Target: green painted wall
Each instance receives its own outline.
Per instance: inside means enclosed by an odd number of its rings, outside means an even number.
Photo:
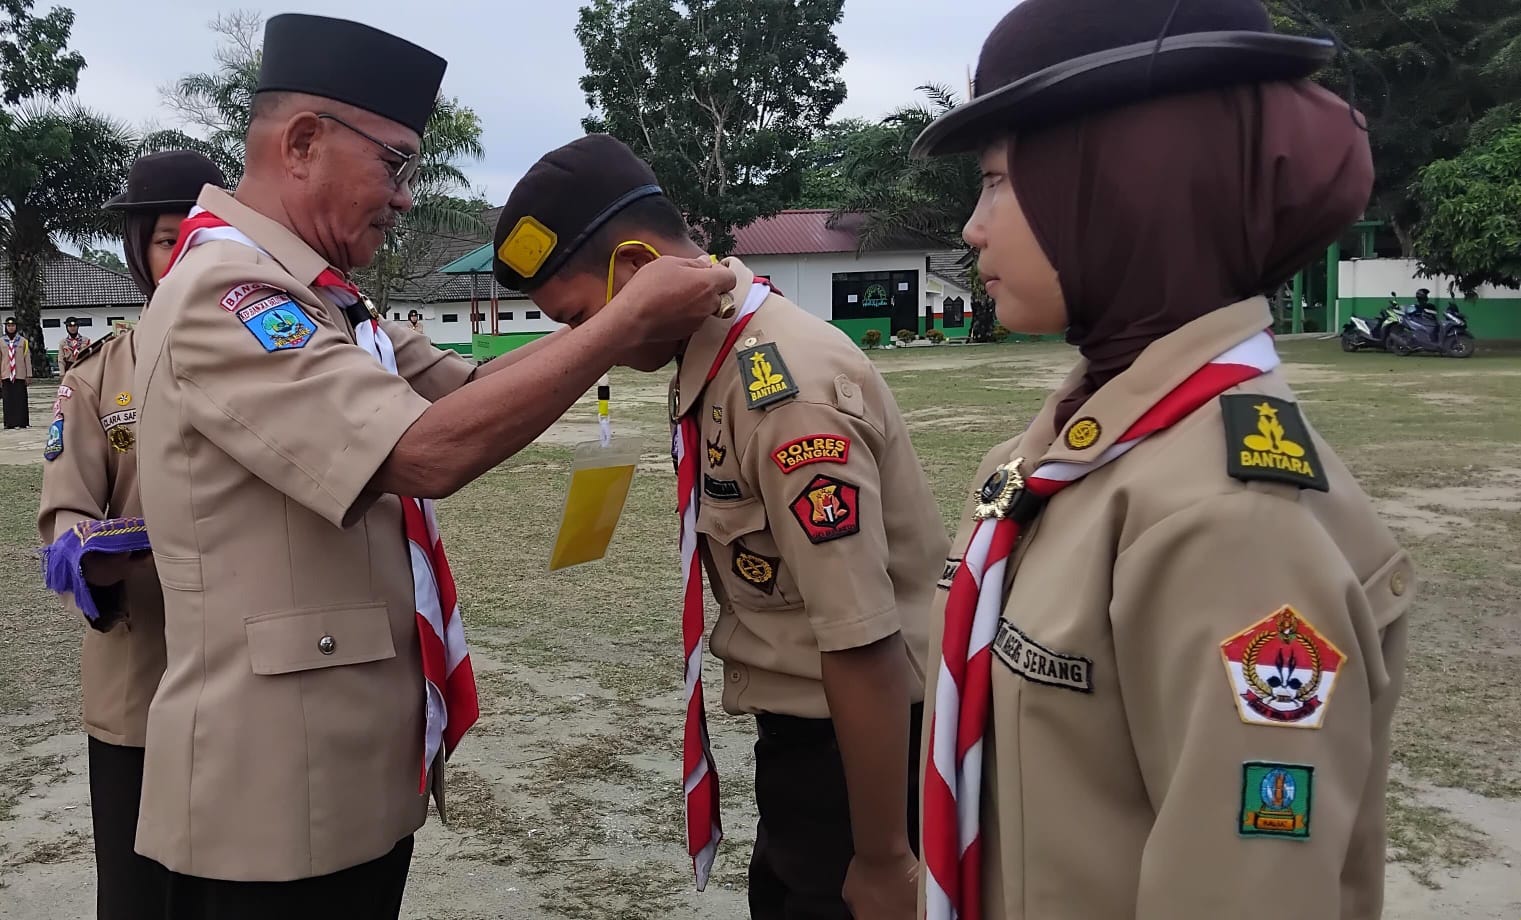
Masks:
[[[479,361],[490,360],[549,334],[545,332],[494,335],[486,334],[477,334],[473,336],[473,342],[468,346],[442,346],[455,348]]]
[[[840,320],[832,320],[831,324],[840,329],[859,345],[869,329],[876,329],[881,332],[883,345],[890,341],[892,331],[890,327],[890,319],[886,317],[881,318]]]
[[[445,350],[450,350],[460,354],[466,357],[472,357],[473,347],[471,343],[442,343],[434,342],[435,347]]]
[[[1488,298],[1473,301],[1453,300],[1468,319],[1471,333],[1478,339],[1521,339],[1521,298]],[[1343,324],[1350,315],[1374,316],[1388,305],[1389,297],[1379,298],[1341,298],[1340,303],[1340,313]],[[1441,299],[1439,303],[1446,304],[1448,299]]]

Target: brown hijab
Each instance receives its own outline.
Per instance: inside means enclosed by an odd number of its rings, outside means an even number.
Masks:
[[[1308,81],[1243,85],[1147,101],[1016,137],[1011,150],[1011,174],[1017,196],[1040,245],[1056,269],[1069,313],[1068,339],[1090,363],[1083,384],[1057,408],[1060,426],[1102,385],[1129,367],[1148,345],[1207,313],[1276,288],[1318,255],[1363,213],[1371,192],[1373,172],[1368,139],[1345,101]]]

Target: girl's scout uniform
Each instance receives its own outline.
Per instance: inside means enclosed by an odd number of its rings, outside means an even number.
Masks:
[[[1008,174],[983,194],[1021,213],[1058,278],[1082,360],[1025,431],[990,452],[980,467],[942,580],[931,650],[932,729],[927,733],[924,808],[926,914],[929,920],[1197,920],[1264,915],[1371,920],[1381,913],[1391,721],[1401,687],[1414,575],[1410,561],[1346,468],[1304,418],[1279,368],[1266,301],[1249,295],[1351,224],[1373,181],[1366,145],[1348,109],[1302,83],[1335,49],[1329,41],[1275,35],[1258,0],[1025,0],[992,31],[982,52],[974,100],[936,121],[914,146],[929,155],[965,152],[1012,134]],[[1125,149],[1158,124],[1200,118],[1201,164],[1191,173],[1125,175]],[[1178,181],[1176,224],[1141,242],[1122,238],[1147,220],[1148,197],[1117,186]],[[1197,253],[1221,273],[1194,287],[1154,261]],[[1119,240],[1090,230],[1107,212]],[[973,216],[972,236],[996,231]]]

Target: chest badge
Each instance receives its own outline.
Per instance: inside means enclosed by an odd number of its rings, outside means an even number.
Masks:
[[[975,520],[984,520],[991,518],[1003,519],[1008,516],[1018,495],[1024,490],[1025,482],[1020,469],[1023,462],[1022,456],[998,467],[985,482],[977,495],[978,503],[974,511]]]
[[[738,355],[738,361],[742,379],[745,383],[748,409],[758,409],[794,397],[799,392],[775,344],[768,343],[745,349]]]
[[[733,561],[733,571],[739,578],[755,587],[764,593],[769,595],[774,593],[777,577],[777,570],[780,560],[753,552],[741,544],[736,543]]]
[[[727,455],[727,449],[721,445],[721,438],[706,441],[708,459],[710,467],[716,467],[721,465],[724,461]]]
[[[115,401],[118,406],[126,407],[131,405],[132,399],[130,392],[123,391],[117,394],[115,398]]]
[[[119,425],[106,431],[108,443],[119,453],[125,453],[131,451],[135,445],[135,434],[133,428],[127,425]]]
[[[1317,456],[1310,434],[1297,405],[1282,399],[1254,394],[1235,394],[1221,397],[1222,412],[1228,439],[1228,473],[1241,481],[1257,480],[1279,482],[1319,491],[1329,491],[1328,480]]]
[[[1097,420],[1091,417],[1084,417],[1076,421],[1068,428],[1065,438],[1066,443],[1069,448],[1075,450],[1084,450],[1092,446],[1099,440],[1102,430]]]
[[[1285,605],[1273,614],[1221,643],[1222,657],[1240,718],[1246,724],[1320,729],[1339,668],[1346,656],[1292,607]]]

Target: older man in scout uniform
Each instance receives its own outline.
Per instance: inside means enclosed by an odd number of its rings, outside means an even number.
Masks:
[[[688,840],[701,886],[720,836],[716,777],[706,743],[699,665],[703,620],[699,550],[721,608],[710,647],[725,662],[724,709],[757,716],[756,791],[761,818],[750,870],[750,905],[756,918],[910,918],[914,911],[913,744],[922,694],[927,619],[936,575],[949,541],[895,402],[874,366],[846,336],[789,302],[735,259],[724,262],[736,275],[733,317],[711,319],[693,335],[653,344],[632,356],[631,366],[653,372],[679,357],[671,398],[684,557],[688,716],[685,744]],[[497,226],[496,278],[528,294],[547,315],[574,327],[595,321],[616,291],[641,279],[658,254],[700,256],[681,215],[662,193],[651,169],[619,141],[594,134],[545,155],[513,190]]]
[[[422,48],[360,24],[314,16],[281,15],[268,22],[243,178],[234,197],[210,188],[181,229],[179,251],[137,330],[141,495],[165,602],[167,670],[152,703],[137,850],[170,868],[171,917],[397,917],[416,830],[425,819],[425,789],[441,777],[442,760],[476,716],[475,695],[454,591],[429,500],[450,494],[533,440],[633,346],[687,332],[718,308],[734,274],[700,262],[664,259],[650,282],[625,293],[604,323],[550,337],[480,369],[375,316],[345,276],[372,260],[386,233],[410,207],[421,139],[446,63]]]
[[[66,337],[60,342],[59,353],[60,374],[66,374],[80,358],[80,353],[90,346],[91,340],[87,337],[80,334],[78,320],[72,316],[67,318],[65,323]]]

